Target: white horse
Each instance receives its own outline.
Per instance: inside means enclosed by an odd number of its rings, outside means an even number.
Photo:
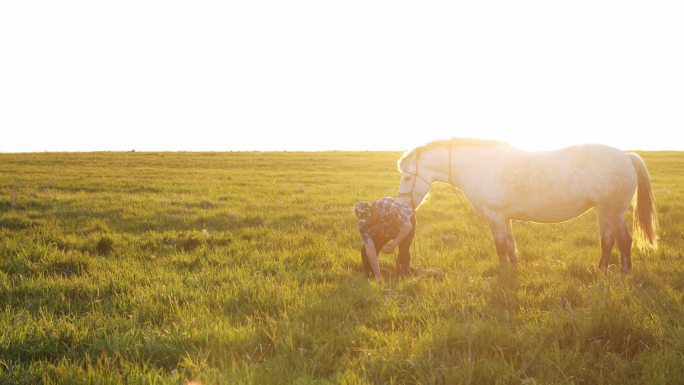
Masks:
[[[479,214],[485,218],[491,229],[500,261],[513,263],[517,261],[515,243],[511,229],[511,219],[548,223],[565,221],[578,216],[594,206],[597,211],[602,250],[599,268],[606,270],[615,241],[620,251],[622,271],[626,273],[631,270],[631,252],[632,240],[627,227],[625,215],[636,189],[637,197],[634,212],[633,232],[640,245],[648,244],[657,248],[657,221],[649,174],[642,158],[636,154],[597,144],[580,145],[552,151],[527,152],[501,142],[466,139],[452,139],[432,142],[407,152],[398,160],[398,169],[403,174],[396,199],[417,209],[423,201],[434,181],[444,182],[460,189]]]

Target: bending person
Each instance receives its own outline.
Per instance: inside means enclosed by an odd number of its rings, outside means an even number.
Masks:
[[[355,213],[357,218],[359,231],[363,245],[361,251],[362,259],[365,269],[369,276],[374,276],[376,280],[382,280],[382,275],[380,271],[378,254],[381,249],[386,253],[392,253],[397,246],[399,247],[399,254],[396,261],[396,273],[398,277],[410,274],[410,253],[409,248],[415,233],[415,217],[413,209],[388,197],[372,202],[362,201],[355,204]]]

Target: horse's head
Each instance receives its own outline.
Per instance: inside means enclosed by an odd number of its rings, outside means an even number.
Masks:
[[[407,205],[415,210],[420,206],[430,189],[432,183],[428,175],[421,175],[420,149],[418,148],[404,154],[398,161],[398,168],[401,173],[401,179],[397,195],[397,201]]]

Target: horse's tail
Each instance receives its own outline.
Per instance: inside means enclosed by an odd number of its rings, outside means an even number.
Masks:
[[[657,227],[658,227],[654,200],[652,191],[650,175],[642,158],[637,153],[629,153],[630,158],[637,173],[638,179],[637,193],[636,202],[633,213],[633,233],[639,247],[642,248],[648,243],[652,248],[657,248]]]

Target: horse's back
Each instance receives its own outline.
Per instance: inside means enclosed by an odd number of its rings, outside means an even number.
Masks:
[[[553,167],[552,171],[558,173],[556,179],[563,178],[566,182],[575,183],[576,187],[594,195],[603,193],[611,194],[617,191],[622,191],[627,187],[631,186],[632,193],[636,187],[637,179],[636,173],[631,160],[626,152],[613,147],[597,144],[587,144],[569,147],[551,152],[545,157],[548,165]]]
[[[511,151],[508,165],[503,166],[504,171],[501,181],[507,196],[504,200],[506,208],[512,218],[550,222],[563,221],[574,217],[595,206],[613,206],[626,209],[630,202],[637,184],[637,175],[628,154],[621,150],[608,146],[595,144],[573,146],[553,151],[531,152]]]

